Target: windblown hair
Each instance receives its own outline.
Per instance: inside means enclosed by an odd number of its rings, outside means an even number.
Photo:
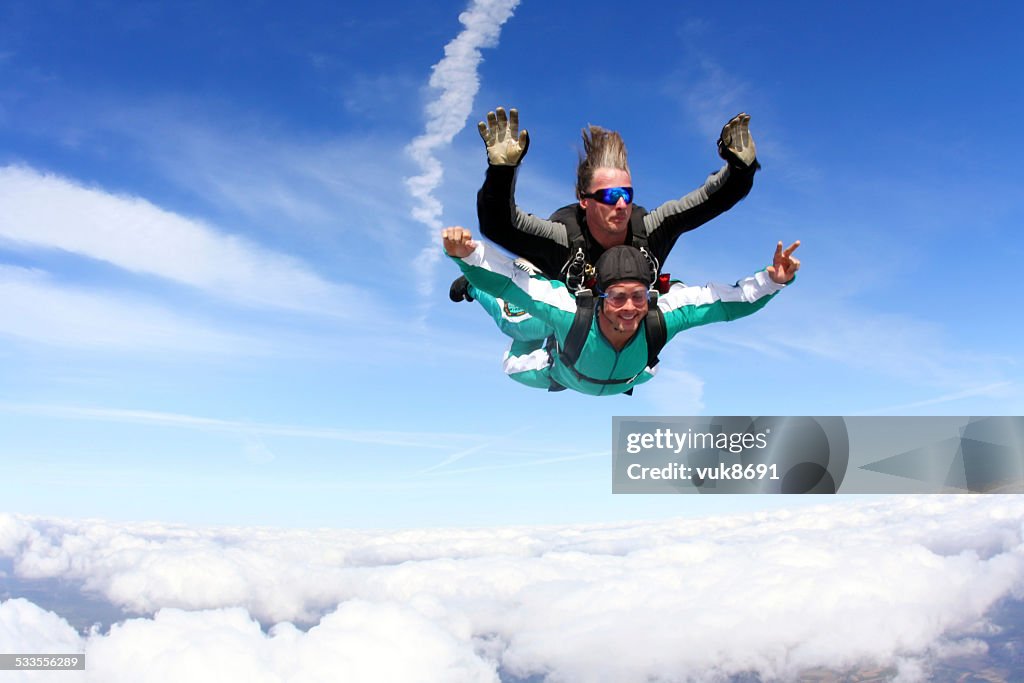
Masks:
[[[584,151],[579,160],[577,174],[576,194],[578,199],[587,193],[595,172],[599,168],[619,169],[629,173],[626,145],[618,132],[608,130],[592,125],[582,131]]]

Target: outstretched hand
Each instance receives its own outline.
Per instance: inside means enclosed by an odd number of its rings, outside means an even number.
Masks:
[[[472,253],[476,246],[476,242],[472,240],[472,236],[469,230],[458,226],[444,228],[441,233],[444,249],[448,255],[457,258],[464,258]]]
[[[518,111],[514,108],[510,109],[507,117],[504,108],[497,107],[495,111],[488,112],[486,125],[483,121],[478,123],[479,133],[485,144],[490,165],[509,166],[517,166],[525,156],[529,145],[529,136],[526,130],[519,131]]]
[[[734,166],[749,167],[756,162],[756,146],[749,130],[750,116],[745,113],[740,113],[729,121],[723,128],[718,143],[718,150],[720,156]]]
[[[783,242],[779,240],[773,259],[773,264],[766,269],[771,279],[778,284],[785,284],[791,281],[800,267],[800,260],[796,258],[792,257],[792,253],[800,246],[800,241],[797,240],[783,251]]]

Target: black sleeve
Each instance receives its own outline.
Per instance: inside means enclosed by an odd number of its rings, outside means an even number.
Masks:
[[[752,166],[741,168],[730,165],[711,175],[703,186],[677,200],[673,200],[664,204],[645,216],[644,223],[648,233],[648,240],[653,251],[663,263],[680,235],[702,225],[732,208],[749,193],[752,187],[754,175],[759,166],[756,162]]]
[[[516,207],[514,195],[517,167],[488,165],[483,185],[477,194],[477,208],[480,231],[483,236],[512,253],[528,260],[551,278],[560,279],[559,273],[568,257],[568,239],[564,225],[525,213]]]
[[[517,166],[496,166],[488,164],[484,182],[477,195],[477,211],[480,230],[483,235],[492,241],[508,249],[515,250],[506,243],[514,240],[516,231],[514,221],[516,210],[514,198]]]

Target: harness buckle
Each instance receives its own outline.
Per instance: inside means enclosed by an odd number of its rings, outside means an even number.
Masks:
[[[587,266],[584,251],[581,246],[567,262],[563,269],[566,275],[565,281],[567,286],[573,293],[577,293],[586,287]]]

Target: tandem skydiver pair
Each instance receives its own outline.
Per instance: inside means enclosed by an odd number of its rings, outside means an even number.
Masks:
[[[593,125],[583,131],[584,152],[577,168],[576,203],[562,208],[545,220],[524,212],[514,202],[515,173],[529,146],[528,132],[519,130],[517,110],[496,109],[478,126],[488,152],[488,170],[476,204],[483,235],[521,258],[512,262],[494,249],[472,241],[468,230],[448,227],[442,233],[446,253],[457,260],[464,273],[450,288],[452,301],[477,300],[512,341],[503,361],[506,374],[525,385],[552,390],[567,388],[593,395],[626,393],[655,374],[661,347],[679,331],[698,325],[735,319],[757,311],[792,279],[800,263],[792,254],[799,242],[785,249],[778,243],[771,267],[735,284],[688,287],[659,272],[678,237],[728,210],[749,193],[758,164],[747,114],[737,115],[724,126],[717,148],[726,163],[699,188],[650,212],[635,203],[624,141],[619,134]]]

